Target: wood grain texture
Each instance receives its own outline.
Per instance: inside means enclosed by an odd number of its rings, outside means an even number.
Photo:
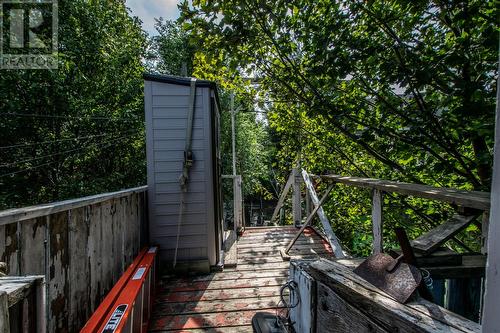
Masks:
[[[291,187],[294,182],[294,175],[292,171],[280,195],[279,199],[272,216],[270,222],[271,223],[273,223],[277,217],[279,213],[279,212],[283,205],[287,195],[290,190]]]
[[[353,332],[360,333],[376,333],[389,332],[381,327],[374,321],[350,304],[335,294],[332,290],[322,283],[317,283],[317,300],[318,304],[317,309],[317,333],[330,332],[333,326],[335,328],[335,332],[342,333],[349,333]]]
[[[10,275],[44,275],[46,280],[47,296],[47,306],[38,307],[40,311],[48,310],[48,323],[49,331],[74,332],[80,329],[102,298],[122,273],[125,266],[129,264],[141,244],[141,228],[145,218],[143,205],[147,204],[144,195],[144,189],[124,191],[60,203],[44,205],[24,210],[27,215],[17,215],[20,211],[11,213],[11,217],[22,216],[21,220],[0,226],[0,261],[6,261]],[[44,216],[38,216],[44,212],[58,212]],[[86,206],[81,205],[91,202]]]
[[[450,219],[436,227],[411,242],[412,247],[417,250],[425,254],[431,253],[438,248],[455,235],[462,230],[468,226],[477,216],[465,216],[456,214]]]
[[[417,308],[412,308],[411,303],[404,305],[397,302],[380,290],[354,274],[350,269],[338,263],[324,260],[318,260],[310,265],[308,271],[317,281],[322,283],[333,291],[336,295],[356,308],[384,329],[391,331],[412,332],[481,332],[480,325],[453,314],[446,310],[438,307],[431,311],[422,311]]]
[[[77,208],[91,205],[95,203],[106,201],[115,198],[120,198],[124,196],[135,195],[147,191],[147,186],[143,186],[135,188],[109,193],[100,194],[81,198],[34,206],[7,210],[0,212],[0,225],[5,225],[10,223],[32,219],[49,215]]]
[[[383,252],[383,220],[382,215],[383,193],[379,190],[374,188],[372,195],[372,221],[373,243],[373,253],[376,254]]]
[[[366,178],[350,177],[335,175],[321,175],[320,178],[326,180],[353,186],[376,189],[386,192],[396,193],[447,202],[455,205],[484,210],[489,210],[490,204],[490,193],[486,192],[472,191],[467,191],[450,188],[438,188],[426,185],[407,183],[385,180]]]
[[[334,233],[331,226],[329,221],[322,207],[318,209],[317,214],[321,222],[324,231],[336,258],[343,258],[346,256],[343,251],[340,242]],[[302,175],[308,191],[310,195],[312,203],[316,206],[320,206],[320,200],[317,195],[311,180],[308,173],[304,170],[302,170]]]

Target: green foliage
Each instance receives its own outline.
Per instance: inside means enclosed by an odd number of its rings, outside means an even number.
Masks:
[[[160,19],[156,19],[155,27],[159,35],[152,36],[150,40],[150,46],[148,56],[149,66],[151,70],[159,72],[163,74],[182,76],[188,76],[192,74],[193,70],[193,60],[196,47],[190,43],[189,35],[176,21]]]
[[[0,75],[0,118],[1,147],[0,186],[0,208],[10,208],[76,197],[145,184],[145,169],[142,78],[143,68],[141,61],[144,55],[146,37],[137,20],[130,17],[123,1],[95,1],[75,0],[59,2],[59,68],[55,70],[1,70]]]
[[[432,1],[313,1],[309,0],[251,1],[231,0],[227,1],[194,1],[191,8],[185,3],[181,10],[184,26],[202,49],[197,56],[205,71],[214,77],[240,85],[242,75],[254,74],[262,78],[258,93],[269,116],[269,123],[278,137],[277,165],[283,176],[289,172],[295,160],[300,160],[303,167],[314,173],[331,173],[389,179],[466,189],[488,190],[490,186],[498,45],[498,25],[494,0],[469,0],[452,2]],[[370,232],[358,216],[367,216],[370,205],[368,193],[361,191],[337,190],[328,209],[335,231],[347,246],[363,254],[358,245],[368,241],[361,234]],[[405,199],[390,195],[386,197],[387,231],[391,232],[391,226],[404,225],[413,237],[450,215],[450,207],[414,198]],[[394,240],[392,235],[385,235],[389,246]]]

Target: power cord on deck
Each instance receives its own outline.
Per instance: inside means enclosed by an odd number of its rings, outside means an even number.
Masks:
[[[280,289],[280,300],[277,305],[276,312],[276,322],[277,326],[281,327],[285,332],[293,332],[293,327],[290,331],[290,326],[294,324],[290,322],[289,310],[296,307],[300,304],[300,296],[299,292],[298,285],[295,281],[287,281]],[[291,299],[294,294],[296,298],[296,302],[293,304],[289,304],[285,298],[286,297],[285,292],[287,288],[289,291],[289,298]],[[282,312],[280,316],[280,311],[284,311],[284,315]],[[283,305],[283,308],[280,308],[280,305]]]

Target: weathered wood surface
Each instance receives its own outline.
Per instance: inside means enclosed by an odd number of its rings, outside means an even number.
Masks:
[[[7,262],[9,275],[45,275],[47,292],[48,332],[65,331],[78,331],[139,250],[145,223],[146,195],[145,188],[134,189],[23,209],[0,212],[1,220],[8,224],[0,225],[0,261]]]
[[[302,205],[301,186],[302,182],[300,176],[300,170],[295,168],[292,172],[293,177],[292,206],[292,213],[294,224],[297,228],[301,225],[302,221]]]
[[[20,208],[6,210],[0,212],[0,225],[5,225],[10,223],[32,219],[78,208],[92,205],[97,203],[143,193],[147,191],[147,186],[140,187],[114,192],[90,196],[82,198],[68,200],[52,203]]]
[[[461,259],[461,265],[439,266],[435,266],[434,264],[424,265],[421,267],[429,272],[434,279],[470,278],[471,277],[484,277],[485,273],[486,257],[481,255],[463,255]],[[352,270],[353,270],[366,259],[363,258],[353,258],[349,259],[334,260],[338,263]]]
[[[342,333],[349,333],[354,332],[358,333],[371,332],[369,333],[389,332],[382,328],[375,322],[352,305],[345,301],[334,293],[332,290],[322,283],[317,283],[317,299],[318,305],[316,314],[317,316],[317,333],[332,332],[332,328],[335,328],[335,332]]]
[[[324,231],[336,258],[343,258],[346,256],[343,251],[340,242],[333,231],[329,221],[322,207],[320,207],[317,212],[317,214],[321,222]],[[316,206],[320,206],[320,200],[317,195],[311,180],[308,173],[304,170],[302,170],[302,175],[308,191],[310,195],[312,203]]]
[[[387,331],[414,332],[481,332],[480,325],[456,315],[445,309],[426,301],[421,301],[404,305],[397,302],[389,296],[356,275],[348,268],[338,263],[320,259],[310,265],[308,271],[318,283],[322,283],[329,288],[344,301],[360,311],[372,321]]]
[[[451,238],[469,225],[477,216],[467,216],[455,214],[452,218],[427,232],[411,242],[413,248],[425,254],[431,253],[442,245]]]
[[[236,241],[237,239],[237,232],[233,230],[230,230],[226,239],[224,242],[224,267],[235,267],[237,264],[238,254]]]
[[[11,333],[10,326],[9,315],[8,294],[5,292],[0,292],[0,333]]]
[[[305,222],[297,233],[294,237],[289,243],[286,247],[283,254],[287,255],[295,243],[309,225],[318,211],[322,206],[323,203],[327,200],[328,196],[333,188],[333,186],[329,186],[325,193],[319,202],[314,208],[312,212],[310,213]],[[309,191],[305,191],[308,192],[309,194]]]
[[[292,172],[289,177],[281,194],[280,195],[279,199],[272,216],[270,222],[271,223],[273,223],[276,219],[285,201],[287,195],[294,182],[294,173]]]
[[[45,289],[44,276],[37,275],[33,276],[16,277],[10,276],[0,277],[0,332],[4,333],[16,332],[20,331],[45,333],[47,327],[45,313],[42,309],[45,309]]]
[[[373,253],[376,254],[383,252],[383,222],[382,215],[383,193],[379,190],[374,188],[372,196],[372,221],[373,243]]]
[[[150,331],[174,330],[179,331],[192,330],[196,332],[201,330],[221,332],[245,332],[250,328],[252,316],[257,312],[261,311],[275,313],[277,308],[281,286],[286,283],[288,274],[289,262],[282,262],[279,252],[283,242],[287,242],[293,238],[297,230],[292,227],[278,227],[276,228],[247,228],[238,242],[238,262],[235,268],[226,268],[221,272],[193,277],[185,277],[165,276],[160,283],[160,290],[157,294],[153,308],[153,318],[150,324]],[[319,245],[323,250],[325,241],[313,229],[306,229],[302,236],[306,240],[313,239],[306,245]],[[294,246],[292,250],[295,254],[302,255],[299,249]],[[319,255],[311,254],[311,258],[317,259]],[[240,248],[240,243],[244,243],[244,252]],[[310,251],[305,253],[310,256]]]
[[[297,285],[297,290],[290,293],[290,304],[294,305],[297,304],[296,306],[290,309],[290,319],[293,324],[294,331],[297,333],[312,333],[316,332],[316,308],[317,304],[316,299],[316,283],[308,273],[304,269],[307,265],[307,263],[302,261],[292,261],[290,264],[290,280],[294,281]],[[323,327],[324,323],[319,323],[319,326]]]
[[[336,175],[321,175],[316,177],[326,180],[353,186],[376,189],[386,192],[398,193],[446,202],[460,206],[484,210],[488,210],[490,206],[490,192],[467,191],[449,188],[438,188],[426,185],[407,183],[392,181],[368,178],[349,177]]]

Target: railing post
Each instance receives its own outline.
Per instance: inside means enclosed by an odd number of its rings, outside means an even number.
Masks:
[[[481,241],[481,253],[483,254],[487,254],[488,250],[488,242],[489,222],[489,211],[484,211],[483,213],[481,227],[482,234]]]
[[[383,196],[383,192],[375,188],[372,193],[372,218],[373,240],[373,253],[376,254],[383,252],[383,231],[382,210]]]
[[[233,177],[233,197],[234,203],[233,201],[234,226],[234,230],[237,234],[242,227],[243,216],[242,203],[242,179],[241,174]]]
[[[295,227],[300,227],[302,222],[302,218],[301,195],[301,173],[299,169],[294,168],[292,172],[293,174],[293,196],[292,203],[293,219]]]

